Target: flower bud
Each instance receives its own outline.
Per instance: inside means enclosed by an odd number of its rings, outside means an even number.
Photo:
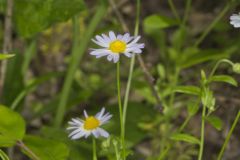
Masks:
[[[233,71],[236,73],[240,74],[240,63],[235,63],[233,66]]]

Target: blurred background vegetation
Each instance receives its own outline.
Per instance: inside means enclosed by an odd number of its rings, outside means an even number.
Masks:
[[[27,132],[66,143],[70,148],[70,160],[85,160],[91,158],[91,143],[87,140],[72,141],[68,139],[65,129],[70,118],[82,115],[83,108],[94,114],[104,105],[115,116],[106,128],[113,136],[111,140],[116,141],[119,134],[116,82],[116,66],[112,63],[108,63],[106,59],[96,59],[88,54],[90,48],[94,47],[90,40],[95,34],[106,33],[110,30],[120,33],[125,32],[124,24],[133,34],[136,15],[136,2],[132,0],[121,0],[111,4],[107,1],[59,0],[14,0],[13,5],[11,37],[11,48],[6,51],[16,55],[8,60],[4,83],[1,96],[1,103],[14,109],[23,115],[27,123]],[[173,90],[179,85],[195,85],[199,83],[200,71],[204,70],[208,74],[218,59],[228,58],[235,62],[240,62],[239,50],[240,46],[240,30],[232,27],[229,23],[229,16],[234,13],[238,13],[240,1],[218,0],[165,0],[161,1],[153,0],[141,1],[140,29],[141,41],[147,45],[142,56],[143,64],[138,60],[134,69],[133,81],[131,90],[126,129],[127,146],[134,152],[130,153],[129,160],[154,160],[165,150],[168,154],[167,159],[190,160],[196,157],[198,149],[195,145],[183,142],[177,142],[171,139],[169,135],[178,129],[188,117],[190,119],[183,130],[199,138],[200,133],[201,113],[196,110],[193,116],[190,107],[198,99],[180,94],[176,94]],[[216,108],[214,112],[215,121],[206,125],[206,140],[204,152],[204,159],[209,160],[215,159],[218,153],[240,105],[239,88],[219,83],[211,86],[214,91],[216,99]],[[230,160],[240,159],[240,126],[235,130],[223,159]],[[4,23],[6,19],[7,0],[0,0],[0,44],[4,44]],[[121,75],[123,94],[127,80],[130,60],[122,55],[121,62]],[[114,159],[114,151],[105,149],[111,145],[109,141],[97,142],[100,147],[99,154],[104,159]],[[72,63],[76,63],[76,69],[73,73],[72,82],[68,92],[64,93],[63,87],[69,74],[69,69]],[[216,73],[233,75],[239,83],[240,75],[235,75],[229,66],[222,65]],[[63,102],[64,121],[54,119],[60,106],[59,102]],[[19,160],[27,159],[15,149],[14,159]],[[119,21],[119,15],[115,13],[118,12],[123,19]],[[66,104],[62,98],[66,98]]]

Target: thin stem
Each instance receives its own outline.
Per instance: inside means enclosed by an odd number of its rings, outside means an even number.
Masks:
[[[227,145],[234,130],[239,120],[240,116],[240,111],[238,111],[238,113],[234,120],[234,121],[226,138],[220,152],[218,156],[218,159],[216,160],[221,160],[224,153],[225,149]]]
[[[178,131],[179,132],[183,132],[181,131],[185,128],[189,121],[192,117],[193,116],[187,116],[187,117],[183,123],[180,127]]]
[[[128,78],[126,90],[124,99],[123,110],[123,121],[124,135],[125,137],[125,124],[126,120],[127,110],[129,95],[131,84],[133,72],[135,61],[135,54],[133,54],[131,60],[130,65]],[[139,22],[140,6],[140,0],[137,0],[137,14],[135,28],[134,35],[137,36],[139,31]]]
[[[200,148],[198,158],[198,160],[202,160],[204,145],[204,140],[205,126],[205,121],[206,107],[207,106],[203,105],[203,108],[201,120],[201,133]]]
[[[120,155],[119,154],[117,145],[114,143],[114,147],[116,160],[120,160]]]
[[[130,65],[128,78],[126,90],[124,99],[123,110],[123,139],[125,139],[125,128],[127,112],[128,103],[129,95],[132,79],[133,72],[135,61],[135,54],[133,54],[131,60]],[[137,0],[137,12],[135,28],[134,35],[137,36],[139,31],[139,24],[140,8],[140,0]],[[125,152],[124,154],[124,160],[125,158]]]
[[[93,153],[93,160],[97,160],[97,156],[96,147],[96,141],[94,137],[92,137],[92,141]]]
[[[9,160],[9,158],[0,148],[0,158],[3,160]]]
[[[40,160],[40,158],[29,148],[21,141],[18,141],[17,143],[17,147],[18,146],[26,152],[27,152],[30,157],[34,160]]]
[[[214,20],[205,30],[202,34],[197,40],[194,45],[194,47],[198,47],[198,46],[210,32],[213,28],[225,14],[228,10],[229,10],[230,6],[228,3],[220,13]]]
[[[135,56],[134,53],[131,59],[130,67],[129,72],[127,85],[125,95],[123,107],[123,121],[124,135],[124,139],[125,137],[125,127],[126,121],[127,111],[128,103],[129,95],[131,84],[133,71],[135,62]]]
[[[175,88],[178,82],[179,74],[179,70],[180,72],[179,68],[176,68],[176,70],[174,74],[174,79],[173,79],[171,84],[172,90]],[[173,107],[174,104],[175,92],[172,92],[170,98],[170,99],[169,103],[170,101],[169,106],[172,107]]]
[[[183,20],[182,25],[185,25],[187,21],[189,13],[191,6],[191,4],[192,0],[187,0],[186,4],[185,13],[184,11],[184,16]]]
[[[7,0],[7,5],[5,18],[4,25],[4,30],[3,47],[3,54],[8,54],[8,52],[12,51],[12,18],[13,12],[14,0]],[[7,61],[5,60],[0,63],[1,67],[0,65],[0,100],[2,97],[3,91],[6,71],[7,67]]]
[[[119,114],[120,120],[121,136],[121,145],[123,152],[123,158],[125,159],[126,152],[125,149],[126,151],[125,142],[124,133],[123,118],[122,107],[121,96],[121,92],[120,77],[120,61],[118,61],[117,64],[117,86],[118,98]]]
[[[119,19],[120,23],[122,26],[123,30],[129,32],[127,25],[124,20],[122,16],[121,15],[121,14],[117,8],[116,4],[115,4],[114,0],[109,0],[110,5],[111,5],[113,10],[114,10],[116,14]]]
[[[174,15],[178,22],[181,22],[179,15],[172,0],[168,0],[168,3]]]
[[[217,69],[221,63],[227,63],[231,65],[232,67],[234,65],[230,60],[226,59],[221,59],[223,60],[219,60],[215,65],[213,69],[210,74],[209,79],[211,79],[211,78],[215,73]]]
[[[87,28],[88,28],[83,36],[85,38],[84,39],[80,44],[79,39],[79,24],[79,20],[76,15],[73,21],[74,23],[74,43],[72,52],[70,65],[67,72],[66,78],[64,82],[63,88],[61,92],[60,100],[57,112],[55,119],[55,127],[59,127],[61,124],[63,120],[67,103],[70,93],[72,83],[75,72],[77,69],[81,58],[85,52],[85,51],[90,40],[98,24],[105,14],[107,10],[104,2],[102,2],[99,6],[95,14]]]
[[[143,72],[148,83],[152,92],[153,95],[156,99],[158,105],[159,104],[161,103],[160,96],[158,94],[158,89],[156,85],[155,84],[155,79],[151,74],[146,66],[146,65],[141,56],[141,55],[138,54],[137,57],[137,59]],[[120,23],[124,23],[124,26],[126,27],[122,27],[125,32],[129,32],[129,28],[128,28],[126,23],[123,17],[119,11],[117,7],[112,7],[113,11],[114,10],[118,19]],[[116,4],[114,2],[114,0],[109,0],[111,1],[111,5],[112,5],[114,4],[116,6]],[[119,1],[119,5],[121,3],[124,3],[124,0],[120,2]]]

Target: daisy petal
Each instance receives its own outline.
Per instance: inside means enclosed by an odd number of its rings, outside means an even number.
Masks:
[[[99,112],[94,116],[98,119],[100,119],[103,115],[105,111],[105,108],[103,107],[100,112]]]
[[[119,54],[115,54],[114,56],[113,54],[113,59],[114,63],[117,63],[119,60],[119,56],[120,58]]]
[[[136,37],[135,37],[133,41],[128,44],[127,47],[131,47],[133,45],[137,43],[137,42],[141,37],[142,36],[138,36]]]
[[[84,113],[85,118],[88,118],[88,114],[87,114],[86,110],[83,111]]]
[[[108,62],[109,61],[112,61],[113,57],[113,55],[109,54],[107,57]]]
[[[109,36],[112,41],[116,40],[116,36],[113,31],[110,31],[109,34]]]
[[[109,133],[103,129],[101,128],[99,128],[97,129],[99,133],[101,136],[106,138],[109,137]]]
[[[100,46],[104,47],[108,47],[108,43],[105,43],[105,41],[97,41],[93,39],[92,40],[92,41]]]

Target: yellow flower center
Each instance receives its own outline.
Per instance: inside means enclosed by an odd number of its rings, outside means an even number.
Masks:
[[[84,129],[88,130],[92,130],[98,127],[99,127],[100,123],[100,121],[94,117],[92,116],[91,116],[87,118],[86,119],[84,123]]]
[[[118,40],[114,40],[116,41],[111,42],[109,46],[109,48],[112,52],[117,53],[123,53],[125,51],[126,47],[126,43],[122,41]]]

